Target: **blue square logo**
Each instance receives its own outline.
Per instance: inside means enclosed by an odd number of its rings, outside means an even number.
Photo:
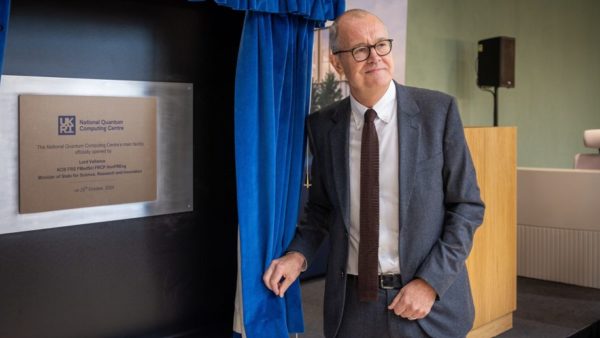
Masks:
[[[74,116],[59,116],[58,119],[58,135],[75,135],[76,133],[76,127],[75,129],[76,121],[76,117]]]

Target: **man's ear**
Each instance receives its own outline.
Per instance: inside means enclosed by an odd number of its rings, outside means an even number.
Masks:
[[[342,76],[344,75],[344,71],[340,60],[338,55],[334,55],[334,54],[330,52],[329,55],[330,64],[331,64],[339,75]]]

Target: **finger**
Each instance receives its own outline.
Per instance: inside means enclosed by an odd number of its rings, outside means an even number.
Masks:
[[[279,271],[278,270],[280,269],[275,268],[272,274],[269,282],[271,286],[271,290],[277,295],[279,295],[280,290],[280,283],[283,277],[283,274]]]
[[[280,283],[283,277],[284,273],[282,270],[281,264],[278,260],[274,260],[271,267],[270,268],[270,274],[268,280],[269,289],[275,293],[277,296],[279,293],[279,289]]]
[[[417,318],[421,317],[419,315],[420,311],[418,307],[405,296],[400,303],[396,308],[396,314],[401,317],[408,319],[413,318]]]
[[[415,312],[412,312],[407,310],[400,312],[399,316],[406,319],[414,318],[416,317],[414,313]]]
[[[277,278],[277,272],[278,260],[274,260],[271,264],[270,266],[265,273],[263,279],[265,284],[267,288],[275,293],[279,292],[278,291],[278,284],[281,277]]]
[[[421,305],[417,303],[412,302],[408,304],[407,304],[406,308],[400,315],[405,318],[411,320],[419,319],[424,318],[427,313],[422,307]]]
[[[392,303],[389,304],[388,309],[391,310],[395,308],[398,303],[399,303],[403,293],[403,289],[402,288],[393,300]]]
[[[263,282],[268,289],[271,290],[272,290],[270,283],[271,276],[273,272],[273,262],[272,262],[268,269],[267,269],[263,275]]]
[[[413,312],[405,311],[405,312],[401,314],[401,318],[402,317],[408,320],[414,320],[419,317]]]
[[[412,318],[414,318],[418,316],[418,309],[416,308],[414,303],[410,301],[406,295],[405,296],[397,307],[398,311],[398,315],[402,317],[407,319]]]
[[[278,292],[279,297],[283,297],[285,293],[289,287],[295,280],[297,278],[293,278],[288,276],[289,277],[284,277],[283,281],[280,283],[279,290],[279,294]]]
[[[403,292],[394,308],[394,313],[399,316],[404,317],[406,317],[410,312],[410,308],[409,310],[410,305],[407,300],[406,292],[405,294]]]

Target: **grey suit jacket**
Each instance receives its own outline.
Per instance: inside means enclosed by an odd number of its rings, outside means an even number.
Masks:
[[[481,200],[475,172],[466,142],[456,103],[452,97],[439,92],[402,86],[396,83],[398,108],[399,152],[399,227],[399,259],[403,285],[418,277],[425,280],[434,288],[438,296],[428,316],[418,322],[431,337],[463,337],[473,326],[474,310],[465,261],[471,249],[474,232],[483,221],[484,205]],[[312,165],[312,186],[310,190],[304,218],[300,223],[287,251],[298,251],[306,256],[309,266],[324,237],[329,236],[331,246],[328,259],[324,306],[324,330],[327,337],[335,337],[341,322],[344,304],[348,247],[348,229],[350,220],[348,140],[350,115],[350,100],[347,98],[309,116],[307,123],[307,133],[314,158]]]

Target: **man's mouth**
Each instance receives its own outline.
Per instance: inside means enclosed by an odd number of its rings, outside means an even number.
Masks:
[[[373,69],[367,70],[366,72],[367,74],[382,70],[385,68],[375,68]]]

